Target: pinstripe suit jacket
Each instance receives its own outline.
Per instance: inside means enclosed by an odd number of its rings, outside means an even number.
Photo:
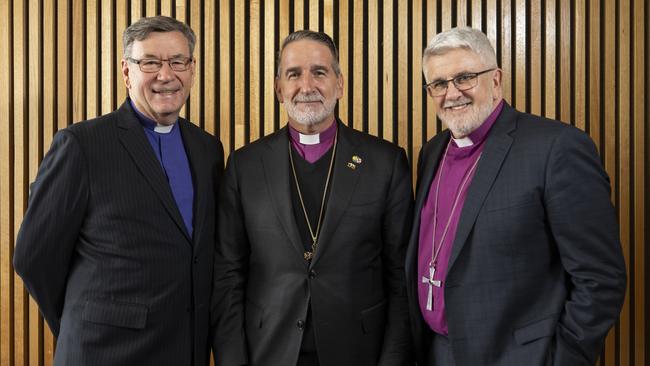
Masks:
[[[57,339],[55,365],[204,365],[208,362],[209,304],[215,236],[215,189],[223,168],[223,150],[219,141],[182,118],[178,121],[193,176],[194,190],[194,232],[192,238],[188,235],[165,175],[128,100],[116,111],[95,119],[75,124],[57,133],[32,186],[28,207],[17,240],[13,263]]]
[[[494,365],[586,365],[594,363],[606,334],[618,316],[624,298],[626,274],[618,236],[616,216],[609,199],[610,185],[593,143],[585,133],[569,125],[518,112],[506,104],[488,136],[462,211],[452,250],[444,291],[450,343],[457,366]],[[451,136],[446,130],[423,146],[419,159],[415,214],[406,264],[411,319],[419,363],[425,365],[431,337],[431,330],[423,321],[417,299],[417,263],[420,214],[444,149]]]
[[[338,139],[328,202],[314,259],[308,263],[303,258],[304,246],[301,240],[293,211],[288,150],[289,144],[287,127],[238,150],[230,155],[219,198],[219,238],[215,258],[215,337],[214,342],[215,364],[219,366],[292,366],[296,364],[302,342],[304,320],[310,305],[319,360],[321,366],[402,366],[410,356],[410,342],[404,276],[404,260],[412,209],[412,191],[410,175],[404,150],[387,142],[349,128],[338,121]]]

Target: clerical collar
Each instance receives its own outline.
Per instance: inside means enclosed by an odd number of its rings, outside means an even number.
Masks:
[[[136,113],[138,119],[142,125],[144,127],[155,132],[163,134],[167,134],[171,132],[176,124],[176,123],[169,125],[160,124],[145,115],[137,109],[133,100],[129,99],[132,108]]]
[[[475,130],[469,134],[469,135],[459,139],[455,139],[452,134],[452,146],[459,148],[463,148],[475,145],[481,143],[486,137],[491,128],[496,121],[502,110],[504,103],[503,98],[483,123]]]
[[[289,131],[292,142],[304,145],[312,146],[322,144],[326,144],[331,142],[336,134],[337,126],[336,119],[327,129],[319,133],[309,135],[303,134],[298,131],[289,124]]]

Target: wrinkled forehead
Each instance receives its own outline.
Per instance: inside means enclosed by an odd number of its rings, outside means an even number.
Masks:
[[[180,31],[173,31],[169,32],[151,32],[144,39],[134,41],[131,47],[131,51],[132,55],[141,57],[165,55],[166,56],[189,56],[190,48],[187,38]]]
[[[423,72],[427,82],[429,82],[440,79],[447,79],[452,78],[464,73],[481,71],[487,67],[481,56],[472,50],[460,47],[450,48],[443,51],[432,54],[425,58],[423,65]]]

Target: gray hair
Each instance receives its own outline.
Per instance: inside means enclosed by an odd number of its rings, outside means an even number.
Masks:
[[[194,32],[188,25],[173,18],[165,16],[155,16],[153,17],[145,17],[141,18],[126,28],[123,34],[123,57],[129,57],[133,43],[136,41],[141,41],[147,38],[151,32],[169,32],[178,31],[187,39],[190,53],[190,57],[192,57],[196,41],[196,37]]]
[[[334,42],[330,36],[323,32],[317,32],[309,30],[299,30],[301,31],[296,31],[288,35],[283,41],[280,49],[277,54],[277,70],[276,77],[280,78],[280,62],[282,53],[286,46],[293,42],[301,40],[308,40],[320,43],[328,47],[333,57],[332,67],[337,76],[341,76],[341,72],[339,62],[339,56],[338,51]]]
[[[472,51],[478,55],[487,67],[498,67],[495,50],[486,35],[479,30],[468,27],[457,27],[437,34],[431,39],[423,53],[423,66],[430,57],[442,55],[454,49],[464,49]]]

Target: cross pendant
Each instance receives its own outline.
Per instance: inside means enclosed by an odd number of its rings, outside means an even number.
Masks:
[[[428,292],[426,310],[431,311],[432,311],[432,307],[433,293],[432,295],[433,286],[440,287],[441,287],[441,281],[439,280],[435,280],[433,279],[435,272],[435,268],[432,264],[429,268],[429,277],[423,276],[422,279],[422,283],[424,283],[428,284]]]

